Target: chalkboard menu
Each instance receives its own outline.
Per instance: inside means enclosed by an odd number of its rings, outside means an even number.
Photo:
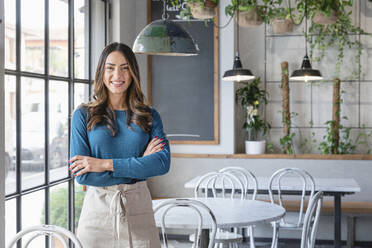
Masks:
[[[218,98],[219,94],[218,87],[218,38],[217,17],[214,18],[214,22],[210,21],[195,20],[187,21],[178,19],[180,10],[168,3],[167,6],[168,19],[174,20],[189,32],[199,47],[199,54],[195,56],[179,57],[181,56],[149,56],[149,83],[148,98],[152,105],[160,114],[163,120],[164,130],[168,135],[169,140],[173,143],[178,144],[218,144],[218,131],[219,127],[218,122]],[[149,0],[149,22],[162,18],[163,10],[163,0]],[[185,6],[184,2],[181,6]]]

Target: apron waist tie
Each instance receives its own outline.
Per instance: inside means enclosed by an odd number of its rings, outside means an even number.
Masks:
[[[129,223],[128,219],[126,220],[125,220],[127,213],[126,209],[125,209],[127,201],[125,194],[121,190],[117,190],[113,197],[112,197],[110,205],[110,215],[113,216],[113,227],[114,235],[116,243],[117,245],[120,241],[120,219],[123,218],[125,223],[127,223],[128,227],[129,246],[130,248],[134,248],[132,240],[131,232]]]

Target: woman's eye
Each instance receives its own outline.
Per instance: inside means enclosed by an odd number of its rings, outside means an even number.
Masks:
[[[111,67],[106,67],[106,70],[113,70],[115,68]]]
[[[122,71],[126,71],[130,69],[127,67],[122,67],[121,69]]]

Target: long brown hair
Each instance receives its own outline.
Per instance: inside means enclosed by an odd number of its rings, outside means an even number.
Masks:
[[[128,63],[132,81],[126,92],[125,102],[127,107],[126,124],[130,128],[130,123],[134,123],[144,130],[145,132],[149,132],[152,124],[152,117],[150,107],[145,102],[145,98],[141,88],[138,64],[135,56],[131,48],[124,44],[115,42],[105,47],[100,57],[95,74],[93,101],[82,105],[82,106],[87,108],[89,114],[87,127],[89,131],[97,124],[101,122],[105,123],[108,128],[115,137],[117,130],[115,123],[116,116],[114,111],[109,106],[108,90],[103,81],[105,63],[109,54],[115,51],[119,51],[126,59]]]

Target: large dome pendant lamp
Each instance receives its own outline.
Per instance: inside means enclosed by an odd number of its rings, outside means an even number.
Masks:
[[[294,71],[291,76],[289,80],[298,81],[306,81],[304,82],[313,81],[318,81],[323,79],[323,78],[319,70],[313,69],[312,68],[307,52],[307,1],[305,1],[305,49],[306,53],[303,59],[302,64],[300,69]]]
[[[237,36],[236,40],[237,44],[237,49],[233,64],[233,68],[234,69],[225,71],[225,72],[222,79],[226,81],[246,81],[253,80],[255,77],[249,69],[243,69],[241,61],[239,55],[239,24],[238,26],[239,19],[239,15],[237,14],[236,26],[237,32]],[[236,11],[240,10],[239,9],[239,0],[238,1],[238,7]]]
[[[134,43],[133,47],[133,51],[139,54],[156,55],[179,56],[193,56],[198,54],[199,49],[197,45],[194,41],[190,34],[174,21],[168,20],[168,15],[166,12],[166,4],[167,0],[163,0],[163,12],[161,20],[156,20],[147,25],[138,35]]]

